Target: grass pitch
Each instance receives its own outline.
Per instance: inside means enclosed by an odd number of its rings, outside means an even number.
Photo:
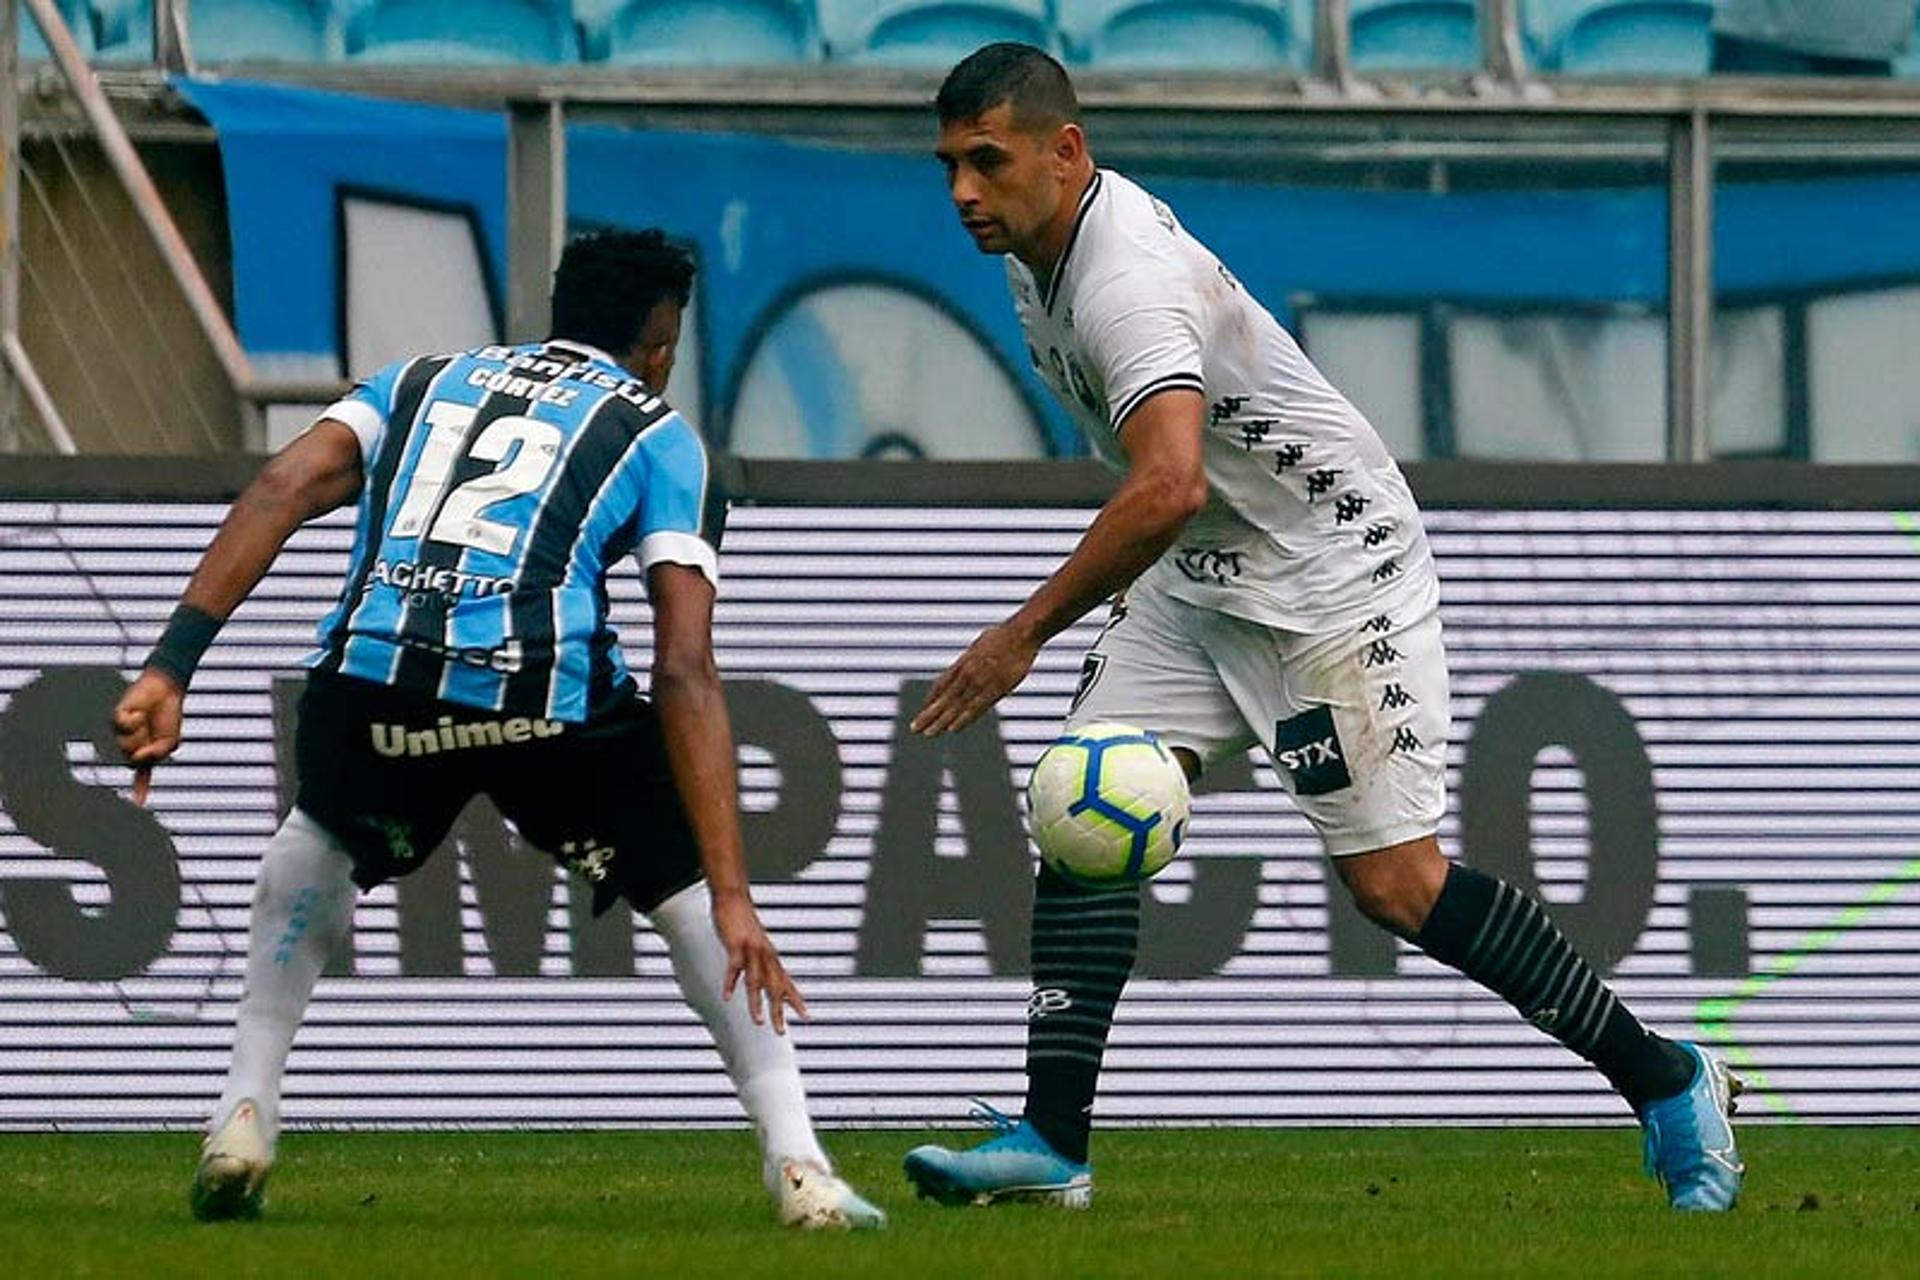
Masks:
[[[882,1235],[797,1235],[775,1227],[745,1132],[290,1134],[284,1139],[263,1222],[204,1225],[191,1221],[184,1202],[198,1143],[192,1135],[0,1135],[0,1252],[7,1274],[25,1276],[454,1276],[993,1277],[1393,1276],[1913,1276],[1920,1265],[1920,1130],[1766,1127],[1741,1132],[1750,1173],[1742,1206],[1730,1216],[1675,1216],[1638,1169],[1638,1133],[1627,1130],[1134,1131],[1097,1134],[1095,1208],[1079,1214],[1023,1206],[961,1211],[913,1201],[898,1168],[901,1154],[927,1135],[897,1132],[829,1134],[842,1171],[893,1215]]]

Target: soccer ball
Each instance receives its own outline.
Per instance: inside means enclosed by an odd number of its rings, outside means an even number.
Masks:
[[[1027,793],[1029,829],[1046,865],[1067,879],[1089,887],[1116,887],[1146,880],[1170,863],[1183,840],[1190,811],[1190,794],[1183,771],[1171,752],[1152,733],[1120,723],[1093,723],[1061,736],[1044,752],[1032,771]]]

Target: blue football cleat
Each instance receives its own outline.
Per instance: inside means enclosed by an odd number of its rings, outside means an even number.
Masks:
[[[1688,1088],[1675,1096],[1646,1105],[1641,1117],[1645,1134],[1646,1171],[1661,1182],[1674,1209],[1717,1213],[1732,1208],[1738,1198],[1745,1170],[1737,1151],[1730,1119],[1742,1085],[1718,1058],[1694,1044],[1683,1042],[1679,1045],[1696,1059],[1695,1075]]]
[[[1057,1153],[1036,1129],[976,1099],[971,1115],[998,1131],[998,1136],[970,1150],[958,1151],[927,1144],[907,1153],[903,1169],[919,1196],[947,1205],[987,1205],[1014,1200],[1080,1210],[1090,1207],[1093,1187],[1090,1165],[1071,1161]]]

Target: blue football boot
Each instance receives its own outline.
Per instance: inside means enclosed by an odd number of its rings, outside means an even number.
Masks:
[[[1692,1084],[1678,1095],[1646,1105],[1641,1115],[1645,1136],[1646,1171],[1662,1183],[1675,1210],[1717,1212],[1731,1209],[1738,1198],[1745,1170],[1738,1154],[1730,1119],[1743,1086],[1716,1057],[1695,1044],[1683,1042],[1679,1045],[1697,1060]]]
[[[982,1205],[1018,1201],[1082,1210],[1090,1206],[1093,1187],[1090,1165],[1071,1161],[1057,1153],[1034,1127],[1024,1120],[1018,1121],[975,1099],[971,1115],[997,1131],[997,1136],[970,1150],[956,1151],[932,1144],[918,1147],[905,1156],[904,1171],[919,1196],[947,1205]]]

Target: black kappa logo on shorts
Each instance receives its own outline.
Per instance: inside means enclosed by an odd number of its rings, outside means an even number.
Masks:
[[[1107,660],[1105,655],[1097,653],[1090,653],[1085,657],[1070,707],[1070,712],[1077,709],[1086,697],[1102,673]]]
[[[1274,758],[1291,777],[1296,795],[1321,795],[1345,789],[1352,784],[1330,708],[1319,706],[1292,718],[1278,722],[1275,731]]]

